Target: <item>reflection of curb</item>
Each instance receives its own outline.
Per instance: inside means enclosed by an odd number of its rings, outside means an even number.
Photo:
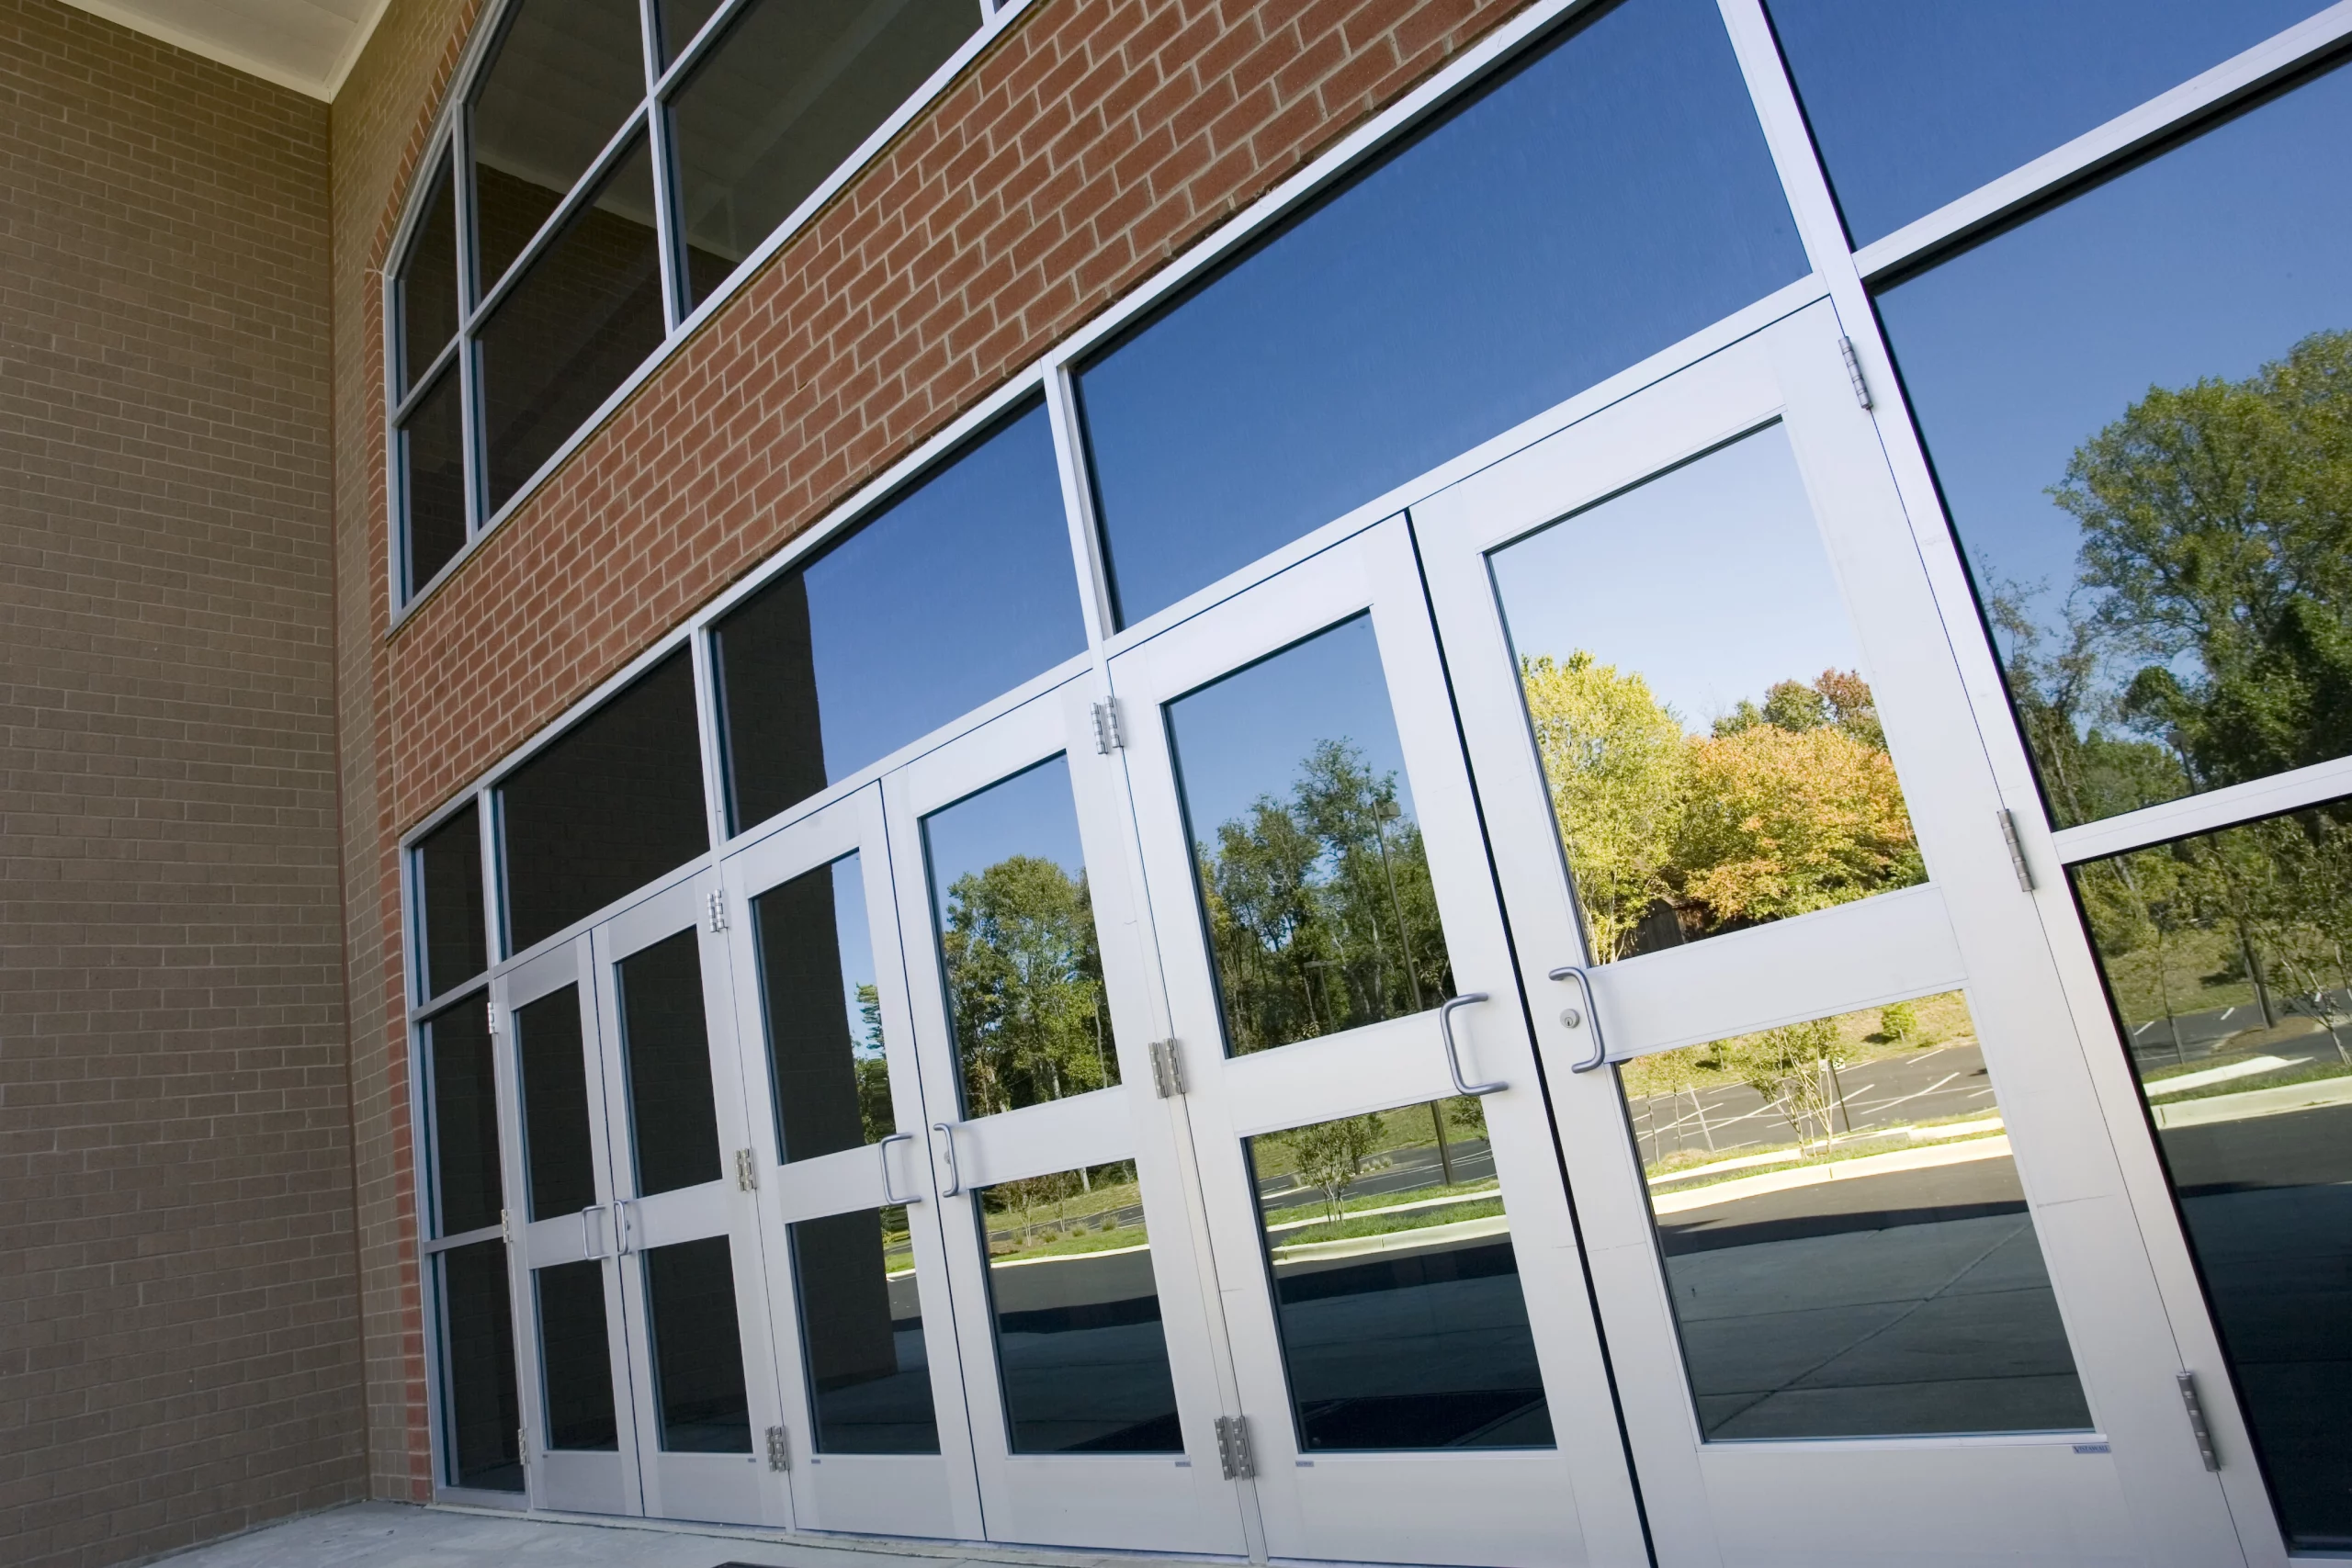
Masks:
[[[2352,1076],[2221,1095],[2151,1107],[2158,1128],[2165,1129],[2256,1119],[2303,1111],[2352,1104]]]
[[[1272,1247],[1271,1252],[1275,1264],[1319,1261],[1440,1246],[1509,1233],[1508,1215],[1498,1214],[1427,1227]]]
[[[1757,1196],[1842,1180],[2010,1156],[2009,1139],[2002,1135],[1815,1164],[1652,1197],[1653,1213],[1660,1215],[1725,1203]]]
[[[989,1266],[992,1270],[1049,1263],[1071,1262],[1119,1256],[1150,1250],[1147,1242],[1125,1247],[1088,1251],[1045,1255],[1023,1258],[989,1258]]]

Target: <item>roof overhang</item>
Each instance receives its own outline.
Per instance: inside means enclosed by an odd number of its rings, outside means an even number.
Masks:
[[[320,100],[332,101],[389,4],[389,0],[65,0],[70,5],[134,30]]]

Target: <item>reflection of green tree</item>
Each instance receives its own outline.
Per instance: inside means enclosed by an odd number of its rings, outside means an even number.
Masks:
[[[1371,1156],[1379,1145],[1385,1122],[1379,1114],[1364,1114],[1300,1127],[1281,1134],[1300,1181],[1323,1192],[1328,1213],[1336,1220],[1341,1213],[1341,1201],[1349,1187],[1364,1173]]]
[[[965,1084],[967,1114],[979,1116],[1096,1089],[1118,1081],[1109,1021],[1104,1006],[1100,952],[1085,882],[1042,856],[1015,855],[957,879],[951,888],[942,946]]]
[[[878,990],[873,984],[860,983],[855,989],[863,1029],[854,1053],[858,1103],[865,1143],[874,1144],[896,1130],[881,1021]]]
[[[1424,1010],[1450,992],[1451,975],[1420,830],[1401,810],[1394,774],[1374,778],[1356,748],[1343,740],[1318,742],[1300,765],[1288,799],[1261,795],[1243,816],[1218,826],[1215,847],[1197,845],[1202,886],[1233,1053],[1248,1053]]]

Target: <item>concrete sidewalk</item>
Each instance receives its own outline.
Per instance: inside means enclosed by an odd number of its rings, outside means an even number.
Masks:
[[[169,1568],[944,1568],[1013,1563],[1046,1568],[1107,1568],[1147,1561],[1156,1568],[1185,1568],[1176,1559],[876,1540],[791,1538],[772,1530],[564,1518],[525,1518],[486,1511],[370,1502],[297,1518],[169,1557]]]

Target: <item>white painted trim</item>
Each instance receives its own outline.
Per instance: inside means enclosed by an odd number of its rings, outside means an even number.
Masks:
[[[66,4],[114,24],[318,101],[332,103],[388,7],[390,0],[370,0],[367,15],[353,23],[345,40],[322,77],[309,77],[257,60],[197,29],[175,26],[141,8],[108,0],[65,0]]]
[[[2352,758],[2339,758],[2243,784],[2232,785],[2054,832],[2052,840],[2060,863],[2071,865],[2306,807],[2352,794]]]

